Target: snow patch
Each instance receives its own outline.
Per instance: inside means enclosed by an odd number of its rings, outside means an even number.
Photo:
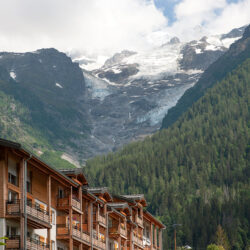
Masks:
[[[205,50],[209,51],[210,49],[210,51],[214,51],[218,50],[218,47],[212,44],[210,44],[206,46]]]
[[[181,55],[180,51],[182,46],[181,42],[180,44],[171,45],[167,45],[163,47],[155,48],[151,50],[139,52],[136,54],[129,57],[123,59],[123,62],[127,64],[139,64],[139,71],[136,75],[131,77],[132,78],[137,78],[150,76],[150,77],[159,75],[159,74],[163,72],[169,74],[175,74],[178,70],[178,59],[179,61]]]
[[[117,68],[118,67],[113,67],[112,69],[115,74],[118,74],[122,72],[121,69]]]
[[[229,48],[231,44],[240,39],[242,37],[237,37],[235,38],[227,38],[222,40],[222,43],[224,47]]]
[[[16,80],[16,73],[12,70],[13,71],[9,71],[11,72],[9,73],[11,78],[15,80]]]
[[[56,86],[60,88],[64,88],[63,87],[61,84],[57,83],[55,83],[55,87]]]
[[[201,54],[202,53],[201,49],[197,49],[196,47],[195,52],[197,54]]]

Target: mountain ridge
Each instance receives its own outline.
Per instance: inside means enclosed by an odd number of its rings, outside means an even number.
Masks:
[[[250,25],[245,28],[245,32],[243,33],[243,37],[231,45],[230,50],[223,55],[216,61],[208,67],[208,68],[201,77],[195,86],[186,91],[182,97],[178,101],[175,107],[172,107],[164,118],[162,124],[162,128],[166,128],[173,124],[177,120],[179,116],[183,113],[196,101],[203,95],[205,90],[210,87],[218,81],[222,79],[227,73],[231,71],[240,63],[246,59],[250,57],[250,51],[249,47],[250,41]],[[235,60],[230,60],[228,63],[228,57],[231,57]]]

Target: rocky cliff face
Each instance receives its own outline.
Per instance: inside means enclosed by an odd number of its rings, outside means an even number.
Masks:
[[[160,128],[163,117],[167,113],[169,108],[173,107],[186,90],[193,86],[198,81],[204,70],[226,52],[231,44],[242,36],[244,29],[240,28],[230,32],[229,34],[204,37],[198,41],[192,41],[188,43],[183,43],[176,37],[171,39],[161,46],[148,51],[135,52],[133,51],[124,51],[117,53],[106,61],[103,66],[90,71],[91,65],[95,60],[91,59],[89,64],[79,64],[83,69],[87,85],[86,90],[89,94],[88,102],[87,103],[92,125],[91,137],[103,146],[103,150],[109,151],[117,148],[128,142],[142,138]]]
[[[93,58],[76,59],[54,49],[43,49],[30,53],[0,53],[0,80],[4,80],[0,85],[0,90],[12,96],[24,105],[30,110],[31,120],[27,122],[41,130],[54,146],[78,159],[85,159],[95,155],[114,150],[131,141],[145,137],[160,128],[162,119],[169,109],[174,106],[183,93],[197,82],[204,70],[227,50],[230,44],[242,35],[243,29],[237,29],[226,35],[209,37],[205,37],[200,40],[182,44],[176,36],[161,46],[150,50],[137,52],[124,50],[107,59],[102,67],[94,67],[95,63]]]

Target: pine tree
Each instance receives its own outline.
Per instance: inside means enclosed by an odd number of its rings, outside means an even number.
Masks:
[[[219,246],[224,246],[222,247],[226,250],[230,250],[230,246],[229,243],[228,238],[225,232],[221,226],[222,225],[218,225],[216,233],[216,244]]]

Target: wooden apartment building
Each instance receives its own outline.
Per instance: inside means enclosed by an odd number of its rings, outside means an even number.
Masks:
[[[5,249],[32,249],[56,250],[91,249],[138,250],[142,249],[153,250],[162,250],[162,231],[165,226],[146,210],[147,204],[143,195],[111,195],[107,188],[98,188],[90,187],[81,169],[67,170],[58,171],[31,154],[17,143],[0,139],[0,237],[7,236],[6,246],[0,246],[0,250]]]

